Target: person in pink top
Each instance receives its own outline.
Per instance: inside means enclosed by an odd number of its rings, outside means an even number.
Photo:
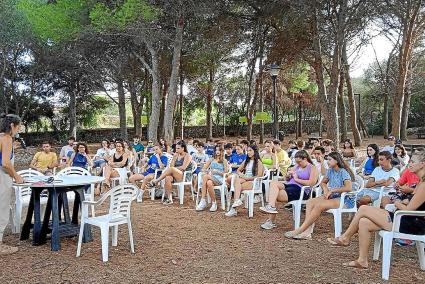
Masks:
[[[412,172],[408,166],[403,172],[400,178],[396,183],[394,187],[397,191],[393,194],[389,196],[384,196],[382,199],[382,206],[384,209],[387,204],[392,204],[396,201],[402,201],[405,205],[412,198],[414,193],[415,193],[416,187],[419,184],[420,180],[416,173]]]

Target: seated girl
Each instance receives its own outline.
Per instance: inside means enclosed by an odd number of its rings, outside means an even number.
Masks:
[[[391,231],[393,227],[394,217],[394,213],[388,211],[384,209],[362,205],[359,209],[346,232],[337,238],[328,238],[327,241],[336,246],[348,246],[353,236],[358,232],[359,244],[359,255],[357,259],[351,262],[343,263],[343,266],[366,269],[369,265],[368,257],[371,240],[375,232],[382,230]],[[402,204],[402,202],[398,201],[394,203],[397,210],[420,211],[425,211],[425,151],[416,151],[413,155],[409,164],[409,169],[419,177],[420,181],[416,188],[416,192],[413,197],[407,205]],[[411,216],[401,216],[399,231],[400,233],[420,235],[425,235],[425,219],[421,217]]]
[[[265,223],[261,224],[261,228],[269,230],[277,227],[275,223],[276,215],[278,212],[276,206],[277,201],[286,203],[295,200],[299,200],[302,186],[307,186],[311,187],[315,185],[319,178],[319,173],[317,169],[314,165],[308,153],[304,150],[299,150],[295,155],[296,166],[288,170],[286,178],[288,181],[284,183],[277,181],[271,181],[270,186],[268,199],[269,203],[264,207],[260,207],[260,210],[269,214],[269,216]],[[303,198],[305,200],[309,198],[310,194],[310,190],[305,190]]]
[[[347,139],[344,141],[343,148],[341,151],[341,153],[344,159],[347,160],[353,159],[356,158],[356,151],[351,140],[349,139]]]
[[[277,165],[277,160],[276,155],[274,152],[273,143],[272,145],[271,141],[266,141],[264,145],[265,146],[263,151],[261,152],[260,156],[262,164],[268,169],[272,169],[272,170],[276,169]]]
[[[230,217],[237,216],[236,208],[244,204],[240,198],[242,190],[253,190],[253,182],[255,178],[263,176],[264,172],[264,167],[261,162],[257,146],[252,145],[247,147],[247,157],[245,161],[241,165],[238,169],[235,175],[234,180],[234,202],[231,209],[224,216]]]
[[[173,204],[172,195],[173,182],[179,182],[183,181],[183,176],[185,171],[192,171],[192,159],[191,155],[187,151],[187,147],[183,140],[176,143],[175,150],[176,151],[170,164],[170,167],[163,172],[159,178],[154,179],[148,183],[148,187],[153,187],[161,181],[165,179],[165,184],[164,186],[166,199],[164,201],[163,205],[168,205]]]
[[[91,158],[89,156],[87,145],[83,143],[78,143],[75,151],[71,156],[68,162],[68,166],[84,168],[84,169],[88,169],[89,166],[93,166],[93,162]]]
[[[407,154],[404,146],[402,145],[395,145],[394,147],[394,151],[393,156],[392,165],[400,171],[400,173],[403,172],[406,167],[408,163],[410,158],[408,154]]]
[[[359,173],[361,176],[365,178],[371,175],[374,169],[379,166],[378,162],[379,158],[379,148],[377,144],[369,144],[367,147],[367,157],[362,164],[359,169],[363,172]]]
[[[196,211],[202,211],[207,207],[206,197],[207,191],[212,201],[211,206],[209,210],[211,213],[217,211],[217,204],[214,186],[218,186],[222,185],[224,181],[223,178],[224,174],[227,173],[229,168],[227,160],[224,157],[224,151],[223,147],[217,147],[213,159],[208,160],[201,171],[205,173],[202,176],[202,180],[201,199],[197,207],[196,206]],[[210,173],[206,174],[208,170]]]
[[[104,168],[104,176],[105,180],[103,183],[105,190],[109,190],[110,186],[111,178],[115,177],[119,177],[120,175],[117,169],[118,168],[123,168],[127,167],[128,163],[128,155],[125,151],[124,147],[124,143],[120,141],[116,141],[118,142],[115,142],[115,147],[116,151],[115,152],[112,156],[108,157],[107,164]]]
[[[345,162],[340,154],[336,152],[331,152],[328,156],[328,162],[329,168],[326,172],[326,174],[320,185],[323,191],[323,195],[309,200],[306,206],[306,215],[304,223],[296,230],[285,233],[285,237],[299,239],[311,239],[311,235],[313,231],[314,224],[318,219],[320,217],[321,213],[329,209],[338,208],[340,204],[341,193],[346,192],[350,192],[352,189],[352,183],[354,180],[354,176],[348,164]],[[346,196],[344,202],[346,207],[349,208],[356,206],[354,196]]]
[[[142,181],[140,188],[142,190],[142,194],[137,198],[141,199],[148,183],[155,178],[155,173],[156,169],[163,169],[167,166],[168,160],[167,156],[164,154],[161,145],[156,145],[158,146],[154,146],[154,154],[149,159],[147,163],[142,169],[141,174],[135,174],[129,177],[129,183],[135,184],[138,182]]]

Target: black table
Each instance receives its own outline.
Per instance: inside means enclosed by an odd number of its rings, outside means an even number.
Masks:
[[[91,184],[100,182],[104,179],[100,177],[84,176],[61,176],[55,178],[60,181],[55,181],[51,184],[47,183],[35,183],[27,185],[32,189],[30,201],[26,218],[22,230],[20,239],[25,240],[29,239],[31,228],[33,228],[33,245],[41,245],[46,243],[46,236],[51,231],[51,250],[56,251],[60,250],[60,237],[69,237],[78,235],[79,231],[78,216],[84,196],[84,192],[86,187]],[[48,200],[43,222],[41,222],[40,203],[40,195],[44,189],[48,190],[49,194]],[[70,191],[75,192],[75,197],[72,218],[70,216],[67,195]],[[83,242],[87,242],[92,240],[90,225],[86,224],[83,238]],[[60,222],[61,208],[64,212],[64,221]],[[34,224],[31,223],[34,216]],[[49,220],[52,215],[52,221]]]

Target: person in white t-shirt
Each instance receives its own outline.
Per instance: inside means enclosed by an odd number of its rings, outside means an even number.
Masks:
[[[194,143],[194,139],[192,138],[188,138],[187,145],[187,150],[190,155],[192,155],[197,152],[197,150],[195,146],[193,145]]]
[[[75,137],[69,137],[68,140],[68,144],[62,147],[60,153],[59,157],[61,163],[66,163],[68,158],[74,153],[74,144],[76,141]]]
[[[385,145],[382,150],[383,151],[387,151],[391,153],[392,154],[394,154],[394,150],[396,139],[394,136],[389,136],[388,139],[388,145]]]
[[[317,146],[313,149],[312,153],[313,159],[314,157],[313,162],[317,169],[320,174],[320,175],[325,176],[326,174],[327,169],[329,169],[328,163],[326,159],[325,158],[325,148],[322,146]]]
[[[378,159],[379,167],[375,168],[369,178],[367,183],[365,184],[366,189],[362,190],[357,196],[358,205],[367,205],[379,199],[380,191],[380,187],[389,187],[393,186],[396,181],[400,178],[399,170],[391,166],[392,157],[391,153],[387,151],[383,151],[379,153],[379,161]],[[384,190],[384,196],[388,195],[388,190]]]
[[[101,148],[97,150],[95,157],[94,155],[93,166],[95,168],[102,168],[106,163],[106,159],[110,156],[109,141],[107,140],[103,140],[101,144],[102,147]]]

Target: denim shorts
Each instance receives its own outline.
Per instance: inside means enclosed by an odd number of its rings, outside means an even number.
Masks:
[[[365,196],[369,196],[372,202],[373,202],[379,199],[380,193],[380,192],[375,190],[369,189],[364,189],[358,193],[357,196],[357,200],[358,200]]]
[[[354,208],[355,205],[356,207],[356,203],[355,196],[353,195],[346,195],[344,199],[344,208],[348,209],[350,208]],[[336,199],[341,197],[341,193],[340,193],[335,192],[330,195],[329,199]]]

